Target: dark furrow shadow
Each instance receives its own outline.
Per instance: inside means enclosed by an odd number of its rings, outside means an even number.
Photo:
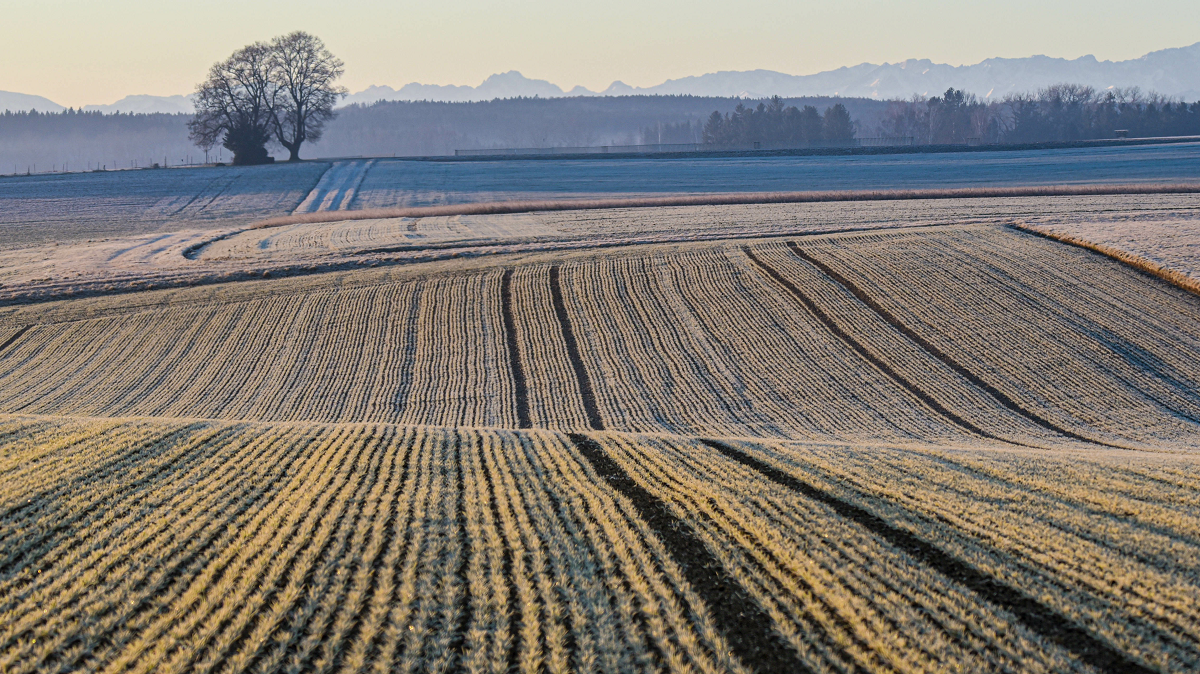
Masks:
[[[5,353],[4,352],[29,330],[34,326],[32,324],[24,326],[6,340],[0,345],[0,357],[4,357]]]
[[[569,438],[602,480],[630,501],[642,519],[662,543],[690,586],[702,599],[714,624],[736,656],[752,671],[764,673],[784,672],[803,673],[813,671],[800,658],[795,649],[774,627],[774,622],[766,611],[754,601],[689,526],[671,513],[669,506],[640,485],[590,437],[580,434],[569,434]]]
[[[511,290],[513,271],[507,268],[503,274],[501,282],[501,311],[514,387],[518,427],[524,429],[532,427],[529,409],[526,378],[520,355],[512,307],[512,294]]]
[[[743,251],[754,265],[789,292],[817,318],[828,330],[881,372],[917,398],[929,408],[954,424],[978,436],[1011,444],[1025,445],[992,434],[982,429],[946,408],[932,396],[874,355],[862,344],[845,331],[809,297],[794,284],[789,281],[755,255],[748,247],[742,247]]]
[[[814,257],[806,253],[794,242],[788,242],[787,246],[795,255],[815,267],[829,278],[843,287],[886,322],[922,349],[999,402],[1009,410],[1022,416],[1046,429],[1066,437],[1080,441],[1120,449],[1130,448],[1108,443],[1083,436],[1060,426],[1024,407],[995,387],[988,383],[904,324],[852,282]]]
[[[1056,611],[1001,580],[953,556],[914,534],[894,525],[863,507],[823,490],[725,443],[707,439],[699,439],[706,445],[728,458],[754,470],[773,482],[832,508],[839,515],[854,522],[943,575],[991,603],[1011,613],[1030,630],[1068,650],[1086,663],[1104,672],[1148,674],[1154,671]]]
[[[604,430],[603,424],[589,377],[580,355],[577,342],[564,303],[560,280],[560,267],[556,265],[550,268],[549,276],[554,309],[561,328],[569,360],[575,373],[589,425],[594,430]]]

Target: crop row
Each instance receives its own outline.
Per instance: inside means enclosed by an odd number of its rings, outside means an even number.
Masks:
[[[79,443],[92,450],[115,437],[129,436],[122,460],[147,467],[145,474],[101,472],[67,490],[71,475],[58,476],[51,490],[19,479],[5,480],[4,506],[35,502],[40,507],[9,511],[25,531],[39,531],[42,540],[23,543],[31,551],[0,575],[0,664],[8,671],[40,671],[63,667],[96,671],[403,670],[527,671],[628,670],[682,665],[709,672],[737,669],[703,612],[701,600],[678,578],[674,565],[633,514],[552,436],[373,426],[314,427],[206,424],[188,429],[103,428]],[[13,422],[15,434],[44,432],[36,422]]]
[[[832,238],[805,248],[855,285],[870,289],[875,301],[924,339],[974,372],[985,373],[991,382],[1027,409],[1041,410],[1057,426],[1086,435],[1102,428],[1110,441],[1188,442],[1200,421],[1200,359],[1200,303],[1193,297],[1091,253],[1003,230],[986,229],[915,240],[908,236]],[[926,279],[920,283],[905,282],[913,278]],[[813,267],[797,260],[797,267]]]
[[[345,287],[335,275],[327,286],[297,280],[297,291],[226,302],[168,304],[134,313],[30,326],[0,349],[0,411],[12,413],[173,417],[611,430],[856,441],[961,443],[984,439],[1036,446],[1077,442],[1114,445],[1192,445],[1200,420],[1200,337],[1195,300],[1111,262],[1018,233],[985,227],[927,232],[918,238],[896,232],[723,246],[695,246]],[[1063,265],[1087,270],[1086,284]]]
[[[400,426],[74,420],[0,416],[0,666],[14,672],[84,669],[91,671],[703,671],[1147,671],[1188,668],[1200,661],[1200,568],[1200,522],[1196,518],[1198,467],[1194,459],[1051,451],[957,451],[851,447],[796,443],[731,443],[610,433],[574,434]]]

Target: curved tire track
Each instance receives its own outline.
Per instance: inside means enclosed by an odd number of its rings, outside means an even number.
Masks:
[[[839,515],[856,523],[948,578],[964,586],[985,600],[1010,612],[1030,630],[1068,650],[1085,662],[1101,671],[1116,674],[1151,674],[1154,670],[1145,666],[1035,598],[957,558],[910,532],[894,525],[863,507],[841,498],[755,458],[743,451],[716,440],[700,439],[702,443],[730,459],[754,470],[770,480],[803,496],[827,505]]]
[[[1062,427],[1026,408],[978,376],[934,345],[923,338],[874,300],[855,284],[816,258],[806,253],[793,241],[786,244],[793,254],[811,265],[845,289],[887,323],[919,347],[996,400],[1010,411],[1022,416],[1044,428],[1065,437],[1084,442],[1119,449],[1132,449],[1127,447],[1112,444],[1084,436]]]
[[[602,480],[629,500],[647,525],[661,542],[682,572],[691,588],[702,598],[714,624],[736,656],[752,671],[765,673],[774,672],[806,673],[813,671],[801,660],[793,647],[774,628],[773,620],[765,610],[746,595],[745,590],[687,525],[673,516],[667,504],[640,485],[590,437],[580,434],[569,434],[569,438]]]
[[[936,413],[974,435],[1011,444],[1022,444],[992,434],[982,429],[948,409],[927,392],[873,354],[861,343],[844,330],[808,296],[794,284],[789,281],[753,253],[747,245],[741,249],[758,269],[788,291],[834,335],[847,345],[861,357],[914,396]]]

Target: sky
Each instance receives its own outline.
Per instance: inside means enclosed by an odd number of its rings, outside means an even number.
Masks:
[[[566,89],[579,85],[600,91],[617,79],[634,86],[652,86],[668,79],[723,70],[765,69],[800,75],[866,62],[877,63],[923,58],[954,65],[975,63],[990,57],[1021,57],[1039,54],[1070,59],[1091,54],[1102,60],[1123,60],[1161,49],[1200,42],[1200,3],[1195,0],[1092,1],[1026,0],[992,3],[933,0],[852,0],[813,2],[790,0],[611,0],[583,3],[554,0],[448,0],[416,2],[389,0],[36,0],[0,0],[0,90],[40,95],[66,106],[110,103],[129,94],[173,95],[190,93],[211,65],[245,44],[299,29],[316,34],[347,64],[342,84],[354,92],[373,84],[398,87],[409,82],[476,85],[493,73],[518,70],[528,77],[548,80]]]

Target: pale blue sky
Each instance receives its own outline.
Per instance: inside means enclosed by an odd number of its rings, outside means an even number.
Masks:
[[[997,3],[902,0],[851,0],[805,3],[782,0],[693,1],[616,0],[579,4],[550,0],[444,0],[437,2],[270,0],[0,0],[0,90],[43,95],[64,105],[107,103],[133,93],[164,95],[190,92],[211,64],[245,43],[301,28],[319,35],[348,65],[343,83],[354,92],[372,84],[400,85],[413,81],[438,84],[476,84],[492,73],[513,70],[569,88],[578,84],[597,90],[618,79],[635,86],[655,85],[666,79],[721,70],[767,69],[803,75],[856,63],[925,58],[952,64],[974,63],[992,56],[1017,57],[1039,54],[1070,58],[1092,53],[1099,59],[1124,60],[1158,49],[1200,42],[1200,3],[1195,0],[1091,1],[1019,0]]]

